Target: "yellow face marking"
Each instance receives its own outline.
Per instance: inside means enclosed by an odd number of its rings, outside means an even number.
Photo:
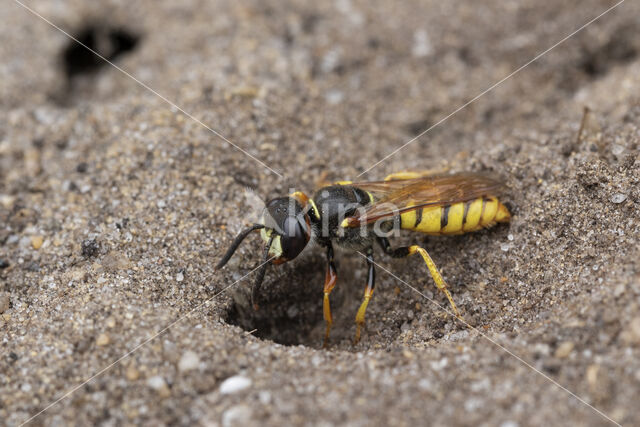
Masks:
[[[282,256],[281,238],[279,235],[274,238],[271,246],[269,252],[270,255],[279,258]]]
[[[282,254],[281,239],[279,235],[276,235],[273,240],[271,246],[269,250],[269,255],[277,258],[281,258]],[[262,240],[266,243],[268,243],[271,237],[273,230],[265,228],[263,228],[260,233]]]
[[[266,243],[268,243],[268,241],[272,233],[272,231],[271,229],[263,228],[260,231],[260,235],[262,240]]]

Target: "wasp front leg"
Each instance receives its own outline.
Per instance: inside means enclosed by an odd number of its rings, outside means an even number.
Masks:
[[[332,246],[329,242],[327,249],[327,269],[325,278],[324,289],[323,310],[326,328],[323,344],[323,348],[327,348],[331,327],[333,322],[330,307],[329,295],[335,286],[337,281],[337,273],[334,261],[334,255]]]
[[[460,314],[443,278],[433,261],[425,249],[417,245],[396,248],[396,249],[391,248],[390,244],[387,238],[383,237],[378,237],[378,242],[387,254],[393,257],[398,258],[406,257],[418,253],[421,255],[438,289],[443,292],[446,296],[456,317],[461,318]]]
[[[365,315],[367,307],[373,293],[375,285],[375,265],[373,257],[373,249],[371,246],[367,251],[366,257],[368,268],[368,276],[367,283],[364,294],[364,299],[360,306],[356,316],[356,333],[354,341],[355,345],[359,342],[361,334],[361,329],[364,325],[365,321]]]

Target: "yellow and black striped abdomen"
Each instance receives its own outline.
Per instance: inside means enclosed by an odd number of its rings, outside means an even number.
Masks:
[[[510,214],[507,208],[494,197],[482,197],[470,201],[446,205],[421,208],[401,214],[401,228],[435,235],[452,234],[460,234],[478,230],[492,225],[497,222],[507,222],[510,218]]]

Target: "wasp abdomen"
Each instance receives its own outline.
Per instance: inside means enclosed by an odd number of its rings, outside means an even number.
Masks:
[[[460,234],[491,226],[497,222],[507,222],[510,218],[510,214],[507,208],[494,197],[482,197],[465,202],[446,205],[424,207],[400,214],[401,228],[435,235],[452,234]]]

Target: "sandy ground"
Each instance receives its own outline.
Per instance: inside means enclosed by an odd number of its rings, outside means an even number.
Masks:
[[[447,301],[436,291],[420,259],[392,260],[378,252],[378,282],[362,342],[353,346],[354,318],[365,283],[364,261],[356,254],[339,254],[339,284],[332,297],[336,322],[329,349],[321,349],[324,254],[317,248],[267,274],[259,313],[247,309],[247,293],[260,257],[258,237],[248,240],[227,268],[214,274],[213,266],[248,217],[247,187],[265,198],[286,194],[290,187],[311,192],[318,181],[355,178],[358,174],[614,4],[610,1],[433,1],[396,3],[340,0],[333,2],[103,1],[35,1],[27,3],[64,30],[81,38],[153,89],[278,172],[279,177],[114,68],[84,55],[67,37],[10,0],[0,8],[0,425],[18,425],[64,396],[31,422],[46,425],[494,425],[639,425],[640,355],[639,143],[640,139],[640,3],[629,0],[360,178],[377,179],[400,169],[484,170],[504,178],[510,188],[504,198],[514,213],[512,223],[470,235],[435,239],[408,233],[394,241],[424,243],[443,273],[471,330],[437,307]],[[585,105],[591,108],[581,139],[576,138]],[[94,374],[100,375],[68,395]]]

